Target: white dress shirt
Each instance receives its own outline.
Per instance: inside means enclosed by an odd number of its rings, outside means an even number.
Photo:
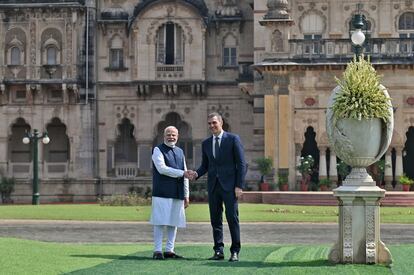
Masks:
[[[213,155],[215,158],[215,149],[216,137],[218,137],[219,138],[218,143],[220,147],[222,139],[222,138],[224,131],[220,131],[222,132],[217,136],[213,135],[213,142],[212,146],[213,150]]]
[[[186,227],[186,220],[184,208],[184,202],[183,200],[168,198],[156,197],[152,197],[152,209],[151,214],[150,223],[154,225],[164,225],[180,227]],[[177,169],[170,167],[168,167],[165,163],[164,157],[158,147],[155,147],[153,153],[152,158],[155,168],[160,174],[175,178],[183,177],[184,171],[187,170],[186,163],[184,159],[184,170]],[[184,177],[184,197],[187,198],[189,197],[189,180]],[[172,146],[165,144],[170,147]]]

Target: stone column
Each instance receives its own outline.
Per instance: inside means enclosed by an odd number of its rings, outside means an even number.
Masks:
[[[379,202],[385,195],[385,190],[378,187],[366,171],[366,168],[354,168],[344,182],[342,186],[333,190],[339,202],[339,237],[338,242],[334,245],[329,254],[329,260],[336,263],[358,263],[371,264],[380,263],[390,265],[392,262],[391,254],[384,244],[380,239],[380,218],[379,213],[380,209]]]
[[[396,147],[396,162],[395,173],[396,181],[403,173],[403,167],[402,150],[404,148],[400,147]]]
[[[327,172],[326,151],[326,147],[320,147],[319,149],[320,153],[319,162],[319,179],[326,178],[327,178]]]
[[[384,172],[385,188],[387,190],[393,190],[392,183],[393,178],[392,171],[392,160],[391,155],[392,149],[390,146],[387,151],[385,157],[385,168]]]
[[[296,166],[300,165],[301,152],[302,148],[302,144],[296,143],[295,146],[296,165]],[[295,182],[301,177],[301,173],[297,170],[296,171],[296,177]]]
[[[329,174],[330,178],[332,181],[337,180],[337,163],[336,156],[335,152],[331,149],[330,154],[330,163]]]

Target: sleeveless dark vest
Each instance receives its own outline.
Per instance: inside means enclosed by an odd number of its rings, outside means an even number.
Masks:
[[[160,174],[153,163],[153,183],[152,196],[158,197],[178,199],[183,200],[184,198],[184,177],[174,178]],[[184,158],[183,149],[176,147],[172,148],[164,144],[157,145],[163,155],[165,163],[168,167],[171,167],[177,169],[184,170]]]

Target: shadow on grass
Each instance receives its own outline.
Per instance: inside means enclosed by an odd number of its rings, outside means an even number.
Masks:
[[[231,266],[236,268],[238,267],[244,268],[253,267],[260,268],[295,267],[331,267],[336,265],[326,260],[302,261],[301,262],[295,261],[272,262],[252,261],[244,261],[242,260],[238,262],[230,263],[226,261],[222,261],[218,262],[219,261],[205,263],[204,265],[212,267],[227,267]]]
[[[71,255],[71,257],[88,258],[97,258],[101,259],[118,260],[132,260],[137,261],[135,260],[146,261],[153,260],[152,255],[152,251],[148,251],[148,256],[139,256],[129,255],[125,256],[113,255],[101,255],[103,254],[97,255]],[[199,258],[194,258],[184,257],[186,258],[178,259],[166,259],[163,261],[170,261],[174,262],[175,261],[203,261],[207,259]],[[158,262],[156,261],[154,260],[154,262]]]

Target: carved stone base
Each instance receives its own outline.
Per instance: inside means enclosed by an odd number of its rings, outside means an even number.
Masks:
[[[391,253],[380,239],[380,207],[379,202],[385,195],[385,190],[377,187],[365,170],[353,168],[352,176],[347,179],[342,186],[333,190],[335,196],[339,202],[339,236],[338,241],[332,248],[329,254],[329,261],[336,263],[351,263],[374,264],[379,263],[389,265],[392,263]]]

